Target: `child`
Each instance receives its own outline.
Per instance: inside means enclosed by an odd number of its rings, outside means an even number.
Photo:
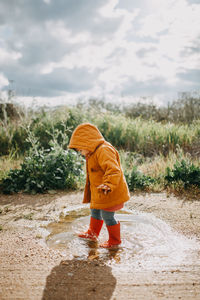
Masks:
[[[103,221],[105,221],[109,236],[108,241],[100,245],[101,247],[110,248],[117,246],[121,243],[120,232],[120,223],[116,221],[114,216],[115,212],[123,207],[123,203],[129,200],[130,196],[124,175],[121,167],[119,155],[116,149],[111,144],[106,141],[96,126],[89,123],[83,123],[74,130],[68,148],[74,149],[80,152],[86,159],[87,174],[83,203],[90,203],[91,215],[89,228],[87,232],[79,234],[79,237],[90,239],[96,241],[103,225]]]

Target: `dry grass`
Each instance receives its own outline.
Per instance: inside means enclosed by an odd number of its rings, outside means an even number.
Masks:
[[[192,158],[190,154],[185,154],[180,150],[178,154],[172,152],[171,151],[167,157],[162,156],[164,155],[156,156],[154,157],[152,161],[148,162],[144,162],[146,163],[140,165],[139,168],[140,171],[145,174],[154,177],[158,177],[162,174],[166,174],[165,173],[167,167],[172,168],[177,161],[179,161],[183,160],[192,162],[195,165],[200,166],[200,158]]]
[[[8,173],[10,169],[16,169],[20,167],[20,165],[23,161],[23,159],[21,158],[14,158],[11,156],[3,156],[1,157],[0,158],[0,180]]]

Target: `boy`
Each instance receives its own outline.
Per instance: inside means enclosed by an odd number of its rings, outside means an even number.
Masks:
[[[89,123],[83,123],[74,130],[68,148],[74,149],[80,152],[86,159],[87,174],[84,194],[83,203],[90,203],[91,215],[89,228],[87,232],[79,234],[79,237],[90,239],[96,241],[103,225],[103,221],[105,221],[109,236],[108,241],[100,245],[101,247],[108,248],[116,247],[117,245],[121,244],[120,231],[120,223],[116,221],[114,216],[115,212],[123,207],[123,203],[129,200],[130,196],[124,175],[121,167],[119,155],[116,149],[111,144],[106,141],[96,126]]]

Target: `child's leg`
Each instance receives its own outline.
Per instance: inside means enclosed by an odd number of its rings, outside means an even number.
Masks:
[[[102,219],[100,210],[96,209],[91,209],[91,215],[89,229],[85,232],[78,234],[79,237],[94,240],[92,241],[96,241],[99,234],[103,225],[103,221]]]
[[[102,210],[96,209],[91,209],[91,217],[92,217],[98,220],[102,220],[101,211]]]
[[[117,224],[117,221],[116,221],[114,216],[115,212],[105,211],[106,210],[101,210],[101,214],[103,218],[103,219],[105,222],[107,226],[117,225],[115,224]]]
[[[101,212],[102,214],[103,220],[105,221],[109,236],[109,237],[108,241],[105,242],[100,245],[102,247],[106,248],[110,248],[117,247],[120,243],[121,245],[120,230],[120,223],[115,220],[114,216],[114,212],[110,212],[102,210]]]

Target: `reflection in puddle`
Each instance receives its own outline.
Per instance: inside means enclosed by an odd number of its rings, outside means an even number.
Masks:
[[[80,259],[99,260],[105,262],[113,267],[121,270],[119,271],[129,270],[146,269],[162,270],[172,267],[176,267],[183,263],[190,264],[192,258],[199,249],[199,245],[196,240],[189,239],[175,232],[164,222],[150,214],[135,211],[123,210],[116,214],[116,219],[121,222],[121,229],[122,243],[118,249],[106,249],[98,247],[98,242],[94,242],[78,238],[77,233],[87,230],[90,218],[90,210],[80,205],[77,209],[65,211],[60,217],[59,223],[50,223],[47,228],[50,232],[47,241],[48,246],[55,249],[59,249],[64,251],[68,258],[72,259],[75,258]],[[107,240],[108,236],[105,224],[99,236],[99,242]]]

